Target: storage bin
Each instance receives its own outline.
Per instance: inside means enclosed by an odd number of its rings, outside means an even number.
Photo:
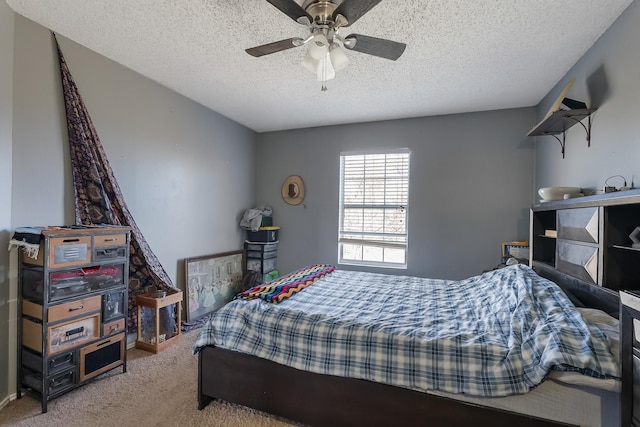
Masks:
[[[125,346],[126,341],[124,333],[104,339],[84,347],[79,350],[80,357],[79,378],[81,382],[94,377],[111,369],[122,364],[126,358]]]
[[[272,258],[270,259],[247,259],[247,270],[256,271],[260,272],[262,275],[276,269],[276,258]]]
[[[278,242],[268,243],[253,243],[245,242],[245,249],[248,251],[256,251],[261,253],[276,252],[277,250]]]
[[[109,322],[115,319],[119,318],[124,317],[125,313],[126,305],[125,296],[125,291],[120,290],[107,293],[103,294],[102,313],[102,319],[103,323]]]
[[[45,350],[51,355],[61,352],[99,338],[100,336],[100,314],[97,313],[91,316],[47,327],[48,338],[46,342],[49,348],[43,349],[42,331],[43,329],[42,323],[38,323],[26,318],[22,318],[22,341],[24,346],[41,353]]]
[[[162,351],[177,341],[181,334],[181,303],[183,299],[182,292],[176,289],[170,289],[164,297],[154,297],[152,293],[146,293],[136,296],[138,327],[136,344],[136,348],[155,353]]]
[[[55,301],[83,295],[88,292],[117,287],[121,287],[125,283],[125,270],[128,275],[128,270],[124,264],[107,264],[81,268],[69,269],[62,271],[51,272],[49,283],[49,301]]]
[[[263,283],[271,281],[279,277],[279,273],[278,270],[273,270],[269,272],[264,274],[263,275]]]
[[[275,258],[277,255],[277,251],[266,252],[254,251],[247,251],[247,258]]]
[[[277,242],[280,226],[269,226],[267,227],[261,227],[256,231],[252,231],[251,229],[247,229],[247,239],[245,239],[249,242],[265,242],[263,243]]]
[[[66,390],[74,387],[76,380],[75,368],[64,371],[60,374],[49,376],[44,386],[48,395],[53,396]],[[24,383],[41,394],[43,391],[42,373],[38,372],[33,372],[28,369],[22,368],[22,378]]]

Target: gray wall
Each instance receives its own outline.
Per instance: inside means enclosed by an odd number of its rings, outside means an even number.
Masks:
[[[9,253],[4,249],[8,246],[11,224],[11,202],[12,140],[12,129],[13,71],[13,39],[14,13],[3,0],[0,0],[0,365],[0,409],[5,405],[13,387],[12,375],[8,375],[10,366],[15,354],[10,343],[15,341],[15,313],[15,296],[12,292],[9,284],[11,271],[9,265]]]
[[[259,134],[258,150],[258,204],[271,204],[274,209],[274,223],[281,226],[278,259],[279,271],[286,272],[310,263],[337,263],[337,243],[339,211],[339,156],[341,152],[363,149],[403,147],[411,149],[409,221],[409,253],[407,270],[376,270],[393,274],[406,274],[438,278],[457,279],[477,274],[498,264],[500,260],[500,242],[528,238],[528,213],[533,185],[534,142],[524,136],[535,122],[535,108],[518,109],[338,126]],[[293,174],[302,176],[307,193],[302,205],[288,206],[281,198],[281,187],[286,177]]]
[[[255,183],[256,133],[129,70],[63,37],[58,36],[62,51],[94,123],[130,211],[149,244],[176,285],[184,289],[184,258],[238,249],[242,247],[243,235],[238,225],[242,212],[253,205],[256,198]],[[13,127],[13,189],[11,226],[74,223],[74,209],[65,116],[57,58],[52,37],[47,29],[17,15],[15,19],[15,61]],[[7,370],[3,365],[0,377],[5,377]]]
[[[635,186],[640,186],[640,122],[638,118],[640,99],[640,59],[635,42],[640,40],[640,2],[633,2],[612,26],[578,62],[542,101],[537,109],[538,119],[542,118],[571,77],[576,77],[576,81],[569,93],[569,98],[583,101],[589,106],[599,109],[593,114],[591,148],[587,147],[584,128],[577,124],[567,132],[566,158],[562,159],[558,142],[551,136],[536,138],[536,170],[535,174],[536,188],[550,186],[572,186],[602,190],[605,180],[612,175],[624,175],[629,182],[633,179]],[[622,186],[622,181],[616,178],[609,182],[617,187]]]
[[[243,210],[252,205],[255,198],[255,182],[254,167],[256,133],[129,70],[59,35],[59,42],[68,65],[91,116],[130,211],[148,242],[175,283],[184,279],[180,260],[188,257],[241,248],[242,237],[238,222]],[[17,15],[16,20],[14,140],[13,182],[14,186],[12,221],[13,225],[73,223],[74,219],[73,202],[65,119],[57,57],[49,30]]]

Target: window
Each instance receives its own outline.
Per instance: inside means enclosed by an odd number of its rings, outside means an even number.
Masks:
[[[340,159],[340,211],[339,234],[339,263],[352,264],[387,267],[406,268],[408,237],[407,227],[409,179],[409,150],[394,150],[394,151],[370,153],[342,153]]]

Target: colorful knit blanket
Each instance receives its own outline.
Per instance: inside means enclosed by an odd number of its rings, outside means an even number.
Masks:
[[[336,269],[335,266],[323,264],[317,264],[304,267],[272,281],[255,286],[237,295],[236,298],[240,298],[249,300],[259,298],[272,303],[279,303],[324,277]]]

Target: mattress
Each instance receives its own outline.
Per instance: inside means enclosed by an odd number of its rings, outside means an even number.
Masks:
[[[559,288],[527,267],[517,265],[458,282],[336,270],[297,293],[291,293],[291,288],[283,287],[292,297],[275,304],[261,299],[232,301],[215,314],[196,340],[194,352],[204,345],[211,345],[255,355],[281,364],[316,373],[363,379],[421,391],[433,390],[493,397],[525,393],[540,383],[551,369],[576,371],[596,377],[618,377],[618,366],[613,359],[602,331],[587,324]],[[263,292],[263,296],[272,299],[272,292]]]
[[[620,427],[620,392],[588,387],[571,386],[562,384],[552,380],[547,380],[526,394],[491,398],[476,397],[459,394],[454,394],[438,391],[429,391],[428,393],[466,402],[562,422],[588,427]]]

